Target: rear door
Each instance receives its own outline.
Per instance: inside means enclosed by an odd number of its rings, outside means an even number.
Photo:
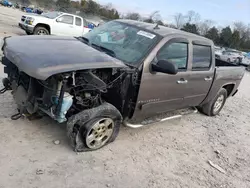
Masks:
[[[188,79],[187,77],[188,83],[186,86],[184,101],[185,104],[189,106],[196,106],[200,104],[206,97],[212,84],[214,77],[214,59],[214,55],[212,50],[212,46],[203,42],[195,41],[193,41],[191,47],[192,45],[190,53],[191,52],[192,53],[191,60],[192,63],[190,68],[191,70],[191,74],[189,74]]]
[[[81,17],[75,16],[74,29],[75,27],[74,32],[74,36],[78,37],[83,35],[83,31],[84,27],[83,20]]]

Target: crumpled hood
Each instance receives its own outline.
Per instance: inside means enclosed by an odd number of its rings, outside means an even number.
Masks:
[[[41,80],[45,80],[49,77],[56,74],[66,72],[78,70],[94,69],[99,68],[119,68],[126,67],[126,65],[120,61],[83,43],[76,39],[72,37],[41,36],[19,36],[17,37],[10,37],[5,40],[4,53],[5,57],[18,67],[20,71],[21,70],[30,76]]]

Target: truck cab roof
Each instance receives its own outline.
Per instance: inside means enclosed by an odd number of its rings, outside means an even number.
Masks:
[[[156,30],[156,24],[154,24],[138,21],[123,19],[118,19],[117,21],[131,25],[133,25],[141,28],[145,30],[147,30],[151,32],[159,35],[163,37],[167,37],[169,35],[182,35],[186,37],[187,38],[192,38],[192,40],[202,41],[208,44],[213,45],[213,41],[207,38],[191,33],[180,30],[167,27],[158,25],[158,27]]]

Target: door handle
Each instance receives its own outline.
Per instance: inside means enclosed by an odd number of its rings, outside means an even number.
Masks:
[[[212,77],[205,77],[204,80],[207,81],[211,81],[212,79]]]
[[[179,84],[187,84],[188,82],[188,80],[181,79],[176,82]]]

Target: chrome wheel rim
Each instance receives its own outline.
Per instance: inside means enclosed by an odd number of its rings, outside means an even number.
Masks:
[[[219,111],[223,104],[224,100],[224,95],[220,95],[217,99],[214,105],[214,109],[213,107],[214,111],[215,112]]]
[[[41,29],[41,31],[40,29],[37,33],[37,35],[47,35],[47,32],[46,31]]]
[[[114,126],[114,121],[110,118],[102,118],[94,123],[94,124],[88,133],[86,139],[86,145],[91,149],[98,149],[105,145],[113,134]]]

